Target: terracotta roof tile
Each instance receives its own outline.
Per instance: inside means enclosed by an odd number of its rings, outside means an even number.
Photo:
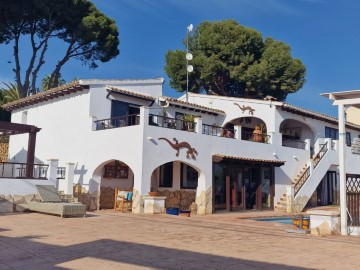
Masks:
[[[163,96],[162,98],[163,98],[170,102],[170,104],[178,105],[183,106],[190,108],[197,109],[201,111],[207,111],[212,113],[221,114],[225,115],[226,113],[222,110],[207,107],[193,103],[191,103],[179,100],[174,98],[168,97]]]
[[[155,100],[156,98],[146,94],[138,92],[131,90],[129,90],[113,86],[106,86],[107,90],[126,95],[140,98],[150,100]]]
[[[280,107],[282,109],[286,111],[299,114],[324,121],[334,124],[338,124],[338,118],[324,114],[316,112],[306,109],[293,105],[287,103],[283,103]],[[360,131],[360,125],[355,124],[348,122],[346,122],[346,127],[355,129],[356,130]]]
[[[271,163],[275,165],[279,165],[280,166],[285,164],[285,161],[276,160],[272,160],[260,159],[251,158],[236,156],[231,156],[219,154],[216,154],[212,156],[214,156],[219,158],[228,159],[234,159],[239,160],[252,162],[265,163]]]
[[[59,86],[55,88],[50,89],[46,91],[41,92],[34,95],[19,99],[19,100],[8,103],[2,106],[2,108],[8,111],[10,111],[24,107],[44,101],[75,92],[84,90],[89,88],[89,86],[80,84],[79,81],[73,81],[73,82]]]

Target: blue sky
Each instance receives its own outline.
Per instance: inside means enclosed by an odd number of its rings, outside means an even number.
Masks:
[[[287,102],[305,108],[332,115],[337,115],[336,108],[327,100],[318,94],[326,92],[359,89],[360,53],[360,1],[355,0],[213,0],[95,0],[93,1],[100,10],[116,21],[120,31],[120,54],[116,59],[104,64],[100,64],[98,69],[91,70],[75,61],[69,62],[61,72],[66,81],[71,81],[74,77],[83,78],[151,78],[164,77],[166,81],[164,86],[165,94],[176,97],[180,95],[168,86],[169,80],[164,71],[164,57],[168,49],[183,48],[182,41],[186,34],[186,28],[191,22],[195,27],[204,20],[214,21],[226,19],[235,19],[242,25],[256,29],[265,37],[269,36],[290,45],[293,57],[301,59],[307,68],[306,85],[296,93],[288,96]],[[13,75],[11,71],[12,65],[7,62],[12,61],[11,48],[0,47],[0,81],[12,81]],[[49,51],[47,64],[40,77],[51,72],[48,66],[56,62],[56,56],[62,47],[58,44],[53,44],[55,49]]]

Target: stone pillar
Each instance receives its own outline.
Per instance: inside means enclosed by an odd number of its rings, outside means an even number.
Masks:
[[[48,169],[48,181],[58,189],[57,169],[58,167],[59,159],[48,159],[49,168]]]
[[[292,213],[294,209],[293,210],[294,204],[294,195],[295,197],[294,189],[294,185],[290,185],[286,187],[286,210],[288,213]]]

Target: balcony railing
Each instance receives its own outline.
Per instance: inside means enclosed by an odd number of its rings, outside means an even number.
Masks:
[[[306,142],[302,141],[294,140],[283,140],[282,142],[282,146],[287,147],[295,148],[300,149],[305,149],[306,147]]]
[[[65,179],[66,168],[64,167],[58,167],[57,170],[57,179]]]
[[[140,121],[140,116],[135,114],[133,115],[129,115],[116,117],[105,119],[94,121],[97,130],[111,129],[116,128],[130,126],[139,125]]]
[[[181,130],[191,132],[195,132],[196,123],[194,122],[177,119],[169,117],[151,114],[149,116],[149,125],[172,129]]]
[[[218,136],[230,138],[234,138],[235,136],[235,130],[231,129],[227,129],[220,127],[219,127],[212,125],[203,124],[202,127],[202,134],[214,136]]]
[[[241,139],[243,140],[256,142],[265,143],[269,143],[270,135],[264,134],[254,134],[250,132],[242,131],[241,134]]]
[[[45,164],[36,164],[22,163],[4,162],[0,162],[0,178],[17,178],[38,179],[47,179],[47,172],[49,165]]]

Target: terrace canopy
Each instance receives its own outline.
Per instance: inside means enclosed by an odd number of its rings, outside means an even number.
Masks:
[[[333,100],[333,105],[338,105],[338,119],[339,141],[339,161],[340,183],[340,205],[341,227],[341,234],[346,236],[347,232],[347,213],[346,174],[346,167],[345,159],[346,161],[345,152],[345,125],[346,121],[345,112],[345,107],[351,106],[356,108],[360,108],[360,90],[352,90],[348,91],[339,92],[325,93],[320,95],[323,96],[332,100]]]
[[[35,126],[8,122],[0,121],[0,136],[8,136],[27,133],[29,134],[28,144],[27,161],[28,164],[33,164],[35,159],[35,153],[36,137],[36,133],[40,131],[41,129]]]

